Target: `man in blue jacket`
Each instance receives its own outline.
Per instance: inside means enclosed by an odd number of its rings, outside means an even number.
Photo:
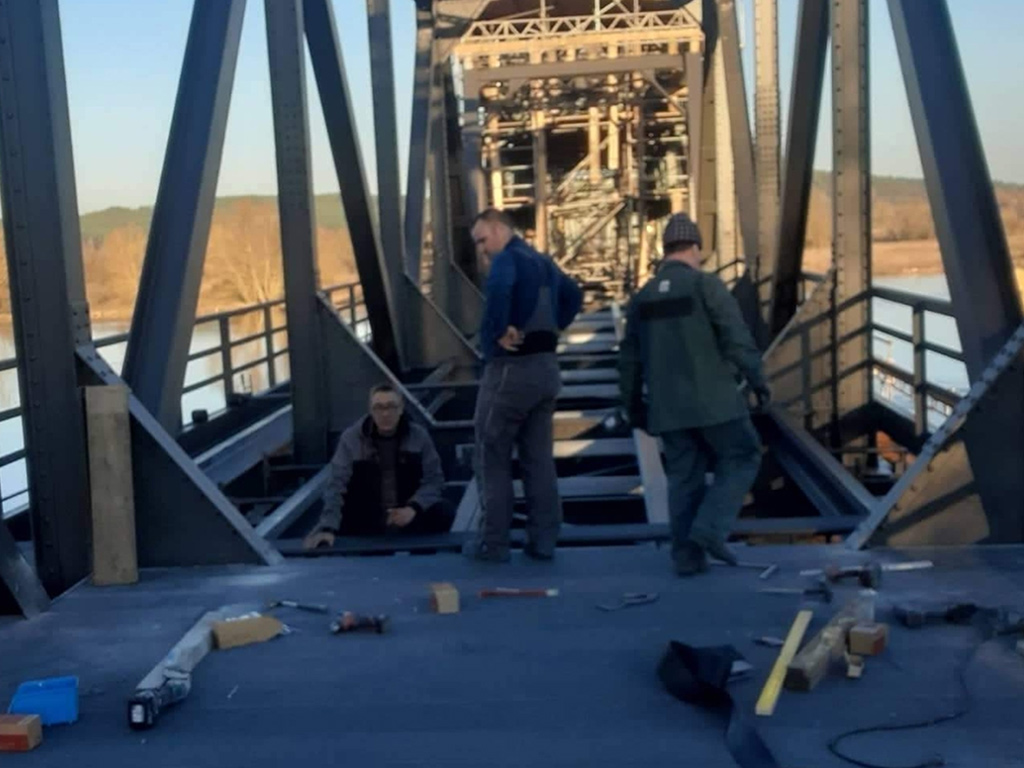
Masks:
[[[476,450],[476,475],[483,513],[479,538],[467,544],[466,554],[480,560],[503,562],[509,560],[509,531],[513,516],[512,451],[517,447],[529,512],[525,553],[538,560],[552,559],[562,518],[553,453],[553,416],[561,382],[556,352],[559,335],[573,320],[582,306],[582,290],[547,257],[539,253],[514,233],[511,220],[503,211],[489,209],[477,215],[471,232],[477,249],[490,263],[486,286],[486,304],[480,330],[480,343],[485,365],[480,384],[475,415]]]

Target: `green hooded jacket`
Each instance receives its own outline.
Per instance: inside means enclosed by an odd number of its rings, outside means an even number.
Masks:
[[[628,305],[625,335],[620,347],[619,367],[621,395],[633,423],[644,423],[651,434],[713,425],[739,418],[748,412],[746,400],[738,390],[740,373],[755,390],[765,382],[760,353],[741,314],[738,303],[718,277],[693,268],[679,260],[664,261],[656,276],[646,283]]]

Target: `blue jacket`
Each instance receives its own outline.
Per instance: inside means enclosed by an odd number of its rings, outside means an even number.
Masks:
[[[582,292],[576,283],[562,271],[550,258],[539,253],[516,235],[492,261],[485,288],[486,303],[481,324],[480,337],[481,352],[485,361],[510,354],[497,344],[509,325],[522,329],[532,316],[537,306],[540,289],[546,285],[550,288],[554,317],[560,332],[569,326],[582,307]]]

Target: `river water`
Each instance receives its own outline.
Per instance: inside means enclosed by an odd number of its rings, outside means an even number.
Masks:
[[[7,513],[23,505],[28,497],[25,462],[21,459],[0,467],[0,494],[3,512]],[[956,392],[966,391],[968,382],[963,363],[928,352],[926,362],[929,381]],[[203,409],[213,413],[225,407],[224,382],[219,381],[184,395],[182,406],[184,423],[191,423],[193,410]],[[944,275],[876,279],[876,284],[938,298],[949,299]],[[874,356],[907,370],[912,370],[913,353],[910,344],[877,333],[873,340]],[[911,311],[907,307],[876,299],[873,304],[874,321],[908,333],[911,329]],[[961,348],[954,319],[926,314],[926,335],[929,341],[957,350]],[[185,386],[222,374],[222,361],[219,351],[188,363]],[[25,447],[20,417],[0,421],[0,458]],[[267,365],[262,364],[232,377],[235,392],[258,392],[270,385]],[[0,411],[14,408],[20,403],[16,370],[0,372]],[[191,353],[215,349],[220,345],[220,332],[214,323],[196,328],[191,345]],[[265,356],[266,352],[262,339],[236,347],[232,352],[232,361],[235,368]],[[101,353],[114,370],[120,371],[125,353],[125,343],[101,347]],[[14,357],[14,344],[10,326],[0,326],[0,360]],[[96,340],[123,333],[127,326],[114,323],[96,323],[93,328]],[[287,360],[285,356],[277,359],[277,381],[288,379]],[[231,338],[239,338],[261,329],[231,328]],[[275,349],[285,349],[287,342],[284,332],[274,336]],[[897,396],[895,404],[904,410],[911,405]]]

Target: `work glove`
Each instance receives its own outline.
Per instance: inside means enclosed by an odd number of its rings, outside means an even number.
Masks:
[[[757,401],[757,409],[763,411],[767,409],[771,402],[772,396],[771,389],[767,383],[763,383],[753,387],[753,392]]]

